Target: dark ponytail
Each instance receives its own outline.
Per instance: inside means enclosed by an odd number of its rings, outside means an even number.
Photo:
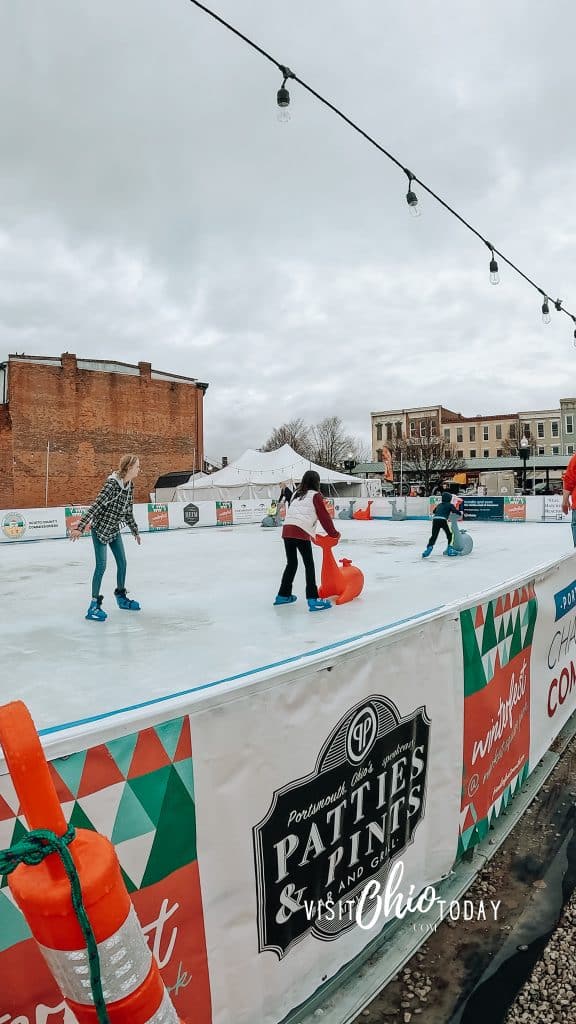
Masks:
[[[301,498],[305,496],[308,491],[320,491],[320,476],[315,470],[308,470],[303,475],[300,483],[294,495],[294,498]]]

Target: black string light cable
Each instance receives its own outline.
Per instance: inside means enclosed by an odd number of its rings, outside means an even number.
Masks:
[[[286,120],[289,116],[287,109],[290,103],[290,95],[285,83],[290,79],[298,83],[301,87],[334,113],[400,169],[408,178],[408,188],[406,199],[410,213],[417,218],[420,214],[418,198],[413,188],[414,182],[434,199],[487,247],[491,254],[489,266],[490,280],[492,284],[499,284],[499,269],[496,255],[542,296],[542,322],[547,325],[551,323],[549,294],[544,290],[489,241],[478,230],[414,173],[404,166],[402,162],[365,131],[342,111],[303,80],[288,67],[280,63],[273,56],[199,0],[189,0],[192,4],[203,11],[239,38],[277,68],[282,76],[282,84],[277,93],[277,104],[279,108],[279,119]],[[574,322],[574,344],[576,348],[576,316],[565,309],[560,299],[556,299],[553,304],[556,311],[565,313]]]

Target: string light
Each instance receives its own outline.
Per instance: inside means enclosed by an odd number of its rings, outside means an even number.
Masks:
[[[491,252],[491,258],[489,266],[490,282],[492,285],[496,285],[500,283],[499,269],[498,264],[495,258],[494,249],[491,243],[487,242],[487,246]]]
[[[490,280],[493,285],[499,282],[499,276],[496,255],[531,286],[543,296],[542,314],[543,322],[548,325],[551,321],[547,295],[534,281],[500,251],[492,246],[477,229],[419,178],[407,170],[399,159],[386,149],[342,111],[270,54],[199,0],[190,0],[190,2],[239,38],[277,68],[283,76],[282,85],[277,94],[277,102],[279,109],[278,119],[285,121],[289,119],[288,107],[291,99],[285,85],[287,78],[292,78],[304,89],[377,149],[409,177],[409,187],[406,199],[412,216],[420,216],[420,211],[417,197],[412,187],[413,181],[437,202],[491,250],[492,256],[490,263]],[[560,300],[556,300],[554,304],[557,311],[562,312],[574,320],[574,315],[564,308]]]
[[[411,215],[416,218],[420,216],[421,213],[418,202],[418,197],[412,189],[412,182],[414,178],[410,171],[405,169],[405,172],[408,177],[408,191],[406,195],[406,199],[409,209]]]

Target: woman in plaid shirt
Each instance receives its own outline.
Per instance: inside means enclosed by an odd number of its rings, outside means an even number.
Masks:
[[[102,607],[103,597],[99,592],[106,566],[108,544],[117,564],[117,586],[115,590],[115,597],[120,608],[133,611],[141,610],[139,603],[127,597],[125,585],[126,569],[126,558],[120,528],[127,524],[139,545],[141,540],[133,514],[133,481],[139,472],[140,464],[138,456],[132,454],[123,456],[117,471],[109,476],[95,501],[80,519],[77,527],[70,530],[70,537],[73,542],[83,535],[84,531],[90,523],[96,563],[92,583],[92,599],[85,619],[103,621],[108,617]]]

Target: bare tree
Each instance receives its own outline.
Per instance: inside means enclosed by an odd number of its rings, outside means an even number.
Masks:
[[[309,426],[305,424],[302,418],[297,418],[281,425],[273,430],[268,439],[262,448],[263,451],[272,451],[286,444],[290,445],[297,453],[308,459],[312,459],[312,449],[311,432]]]
[[[405,476],[419,480],[427,494],[457,473],[465,471],[465,462],[457,455],[455,445],[448,443],[438,435],[436,421],[432,419],[423,419],[419,421],[420,432],[418,436],[399,439],[391,446],[396,476],[399,471],[400,456],[402,456]]]
[[[326,417],[317,424],[311,428],[312,450],[312,461],[330,469],[341,469],[347,461],[356,461],[355,441],[350,435],[346,434],[342,420],[336,416]]]

